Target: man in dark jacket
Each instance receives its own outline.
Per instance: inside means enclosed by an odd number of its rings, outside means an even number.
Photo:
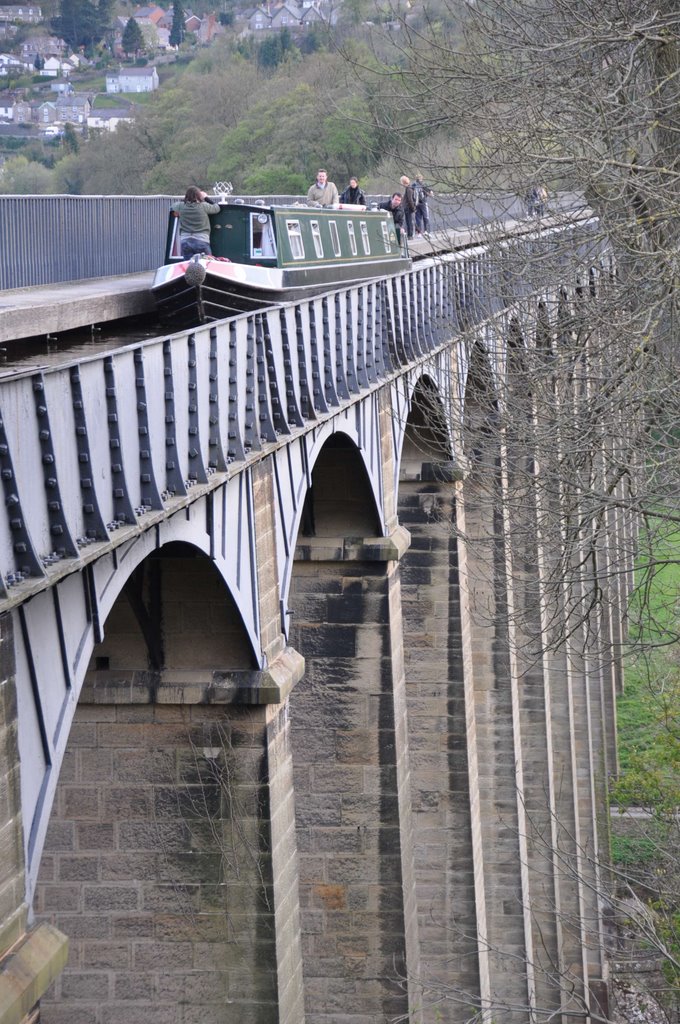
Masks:
[[[353,176],[349,180],[349,184],[340,195],[339,201],[344,204],[367,205],[366,198],[361,188],[359,187],[357,178]]]
[[[397,240],[401,242],[401,235],[404,225],[404,212],[402,206],[402,198],[400,192],[395,192],[388,200],[379,204],[377,209],[388,210],[392,215],[397,234]]]
[[[414,191],[409,178],[405,175],[401,177],[400,182],[404,187],[403,201],[402,203],[404,214],[407,237],[412,240],[414,233],[414,219],[416,208],[416,199]]]

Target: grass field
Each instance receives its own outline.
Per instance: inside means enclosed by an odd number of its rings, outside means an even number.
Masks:
[[[676,640],[680,619],[680,534],[676,533],[654,543],[654,555],[659,564],[648,584],[635,593],[631,602],[631,652],[625,660],[625,692],[617,699],[617,719],[620,767],[623,780],[631,773],[655,774],[660,785],[666,777],[673,789],[678,789],[673,780],[677,775],[680,752],[680,645]]]

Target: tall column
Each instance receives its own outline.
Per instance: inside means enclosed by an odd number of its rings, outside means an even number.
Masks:
[[[12,620],[8,613],[0,618],[0,1024],[16,1024],[28,1020],[43,994],[66,964],[68,945],[66,937],[53,926],[28,924],[28,908],[25,903],[24,842],[21,804],[20,765],[17,736],[18,729]]]
[[[360,542],[339,538],[316,538],[299,544],[290,597],[295,647],[305,656],[306,676],[292,695],[291,708],[296,789],[305,988],[308,1024],[352,1019],[359,1024],[372,1024],[410,1013],[410,1020],[419,1020],[417,921],[414,892],[400,585],[397,563],[408,543],[406,532],[396,527],[390,537]]]
[[[445,481],[440,470],[430,482],[401,479],[399,491],[399,519],[411,535],[411,544],[401,563],[403,621],[415,851],[415,870],[422,966],[424,1020],[454,1024],[469,1019],[470,1006],[479,1002],[481,996],[470,797],[470,760],[467,735],[458,549],[455,531],[455,484]]]

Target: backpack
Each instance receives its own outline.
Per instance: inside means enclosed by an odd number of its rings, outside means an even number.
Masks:
[[[414,200],[417,206],[425,203],[427,199],[427,192],[425,187],[422,183],[414,182],[412,186],[414,198]]]

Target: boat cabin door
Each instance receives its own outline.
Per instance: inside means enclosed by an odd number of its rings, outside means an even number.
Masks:
[[[264,212],[250,213],[250,256],[254,259],[260,258],[275,259],[277,254],[274,228],[271,215]]]

